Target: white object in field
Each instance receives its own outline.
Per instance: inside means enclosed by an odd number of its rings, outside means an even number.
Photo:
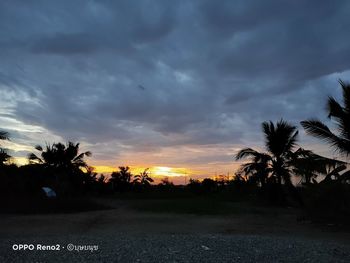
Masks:
[[[52,198],[56,197],[57,196],[55,191],[52,189],[48,187],[42,187],[42,189],[45,193],[47,197]]]
[[[201,244],[202,249],[206,250],[210,250],[210,248],[206,246],[202,245]]]

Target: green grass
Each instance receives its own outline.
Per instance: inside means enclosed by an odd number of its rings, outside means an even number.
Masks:
[[[221,215],[240,214],[244,213],[257,214],[264,214],[269,212],[266,211],[266,207],[261,207],[255,206],[248,202],[237,202],[221,200],[220,198],[210,197],[193,197],[191,198],[184,198],[162,199],[136,199],[124,200],[130,208],[140,211],[156,213],[166,213],[185,214],[208,215]]]
[[[0,200],[0,214],[40,214],[63,213],[73,213],[89,211],[111,209],[108,206],[95,202],[91,199],[82,197],[78,198],[56,198],[52,199],[42,198],[32,198],[28,197],[16,198],[11,197]]]

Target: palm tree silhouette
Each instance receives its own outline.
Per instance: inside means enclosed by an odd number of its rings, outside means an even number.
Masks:
[[[236,161],[247,157],[251,158],[251,162],[243,165],[242,169],[244,169],[248,172],[257,172],[261,182],[265,182],[270,173],[277,181],[280,185],[283,179],[284,183],[291,184],[290,179],[290,170],[293,151],[296,145],[298,132],[296,127],[283,120],[279,120],[276,125],[272,122],[262,122],[262,129],[265,136],[265,146],[267,151],[266,153],[262,153],[250,148],[243,149],[236,154]]]
[[[291,165],[292,163],[292,171],[294,175],[302,177],[303,184],[307,185],[311,183],[317,183],[316,179],[320,174],[325,175],[325,179],[333,175],[335,171],[346,169],[345,162],[340,161],[321,156],[314,153],[311,151],[300,148],[292,154]]]
[[[327,105],[328,111],[328,117],[332,120],[334,120],[337,126],[338,134],[333,133],[328,127],[328,126],[317,119],[311,119],[301,122],[301,124],[308,134],[312,135],[325,141],[329,144],[342,155],[349,156],[350,152],[350,84],[339,80],[339,82],[342,88],[343,101],[343,105],[336,101],[336,99],[329,96]]]
[[[0,140],[9,140],[9,133],[5,131],[0,131]]]
[[[139,174],[134,176],[134,177],[133,183],[139,184],[144,187],[149,187],[154,180],[149,176],[149,168],[146,168],[144,171]]]
[[[4,165],[11,157],[8,153],[6,149],[2,148],[0,148],[0,165]],[[10,140],[9,135],[9,133],[5,131],[0,131],[0,140]]]
[[[47,167],[55,168],[60,170],[69,171],[76,171],[82,168],[88,168],[88,164],[84,161],[84,157],[88,157],[91,156],[91,152],[87,151],[79,154],[79,143],[75,144],[69,141],[66,145],[59,143],[55,143],[51,145],[46,145],[45,149],[39,145],[35,146],[35,149],[40,152],[40,157],[33,153],[30,153],[28,157],[30,163],[36,163],[45,165]]]
[[[119,171],[111,173],[111,178],[109,179],[109,183],[113,184],[112,185],[113,190],[120,191],[120,192],[128,190],[128,189],[130,186],[131,182],[132,174],[129,167],[127,166],[120,166]]]
[[[250,157],[251,160],[252,161],[241,165],[240,171],[238,172],[242,172],[246,175],[250,176],[251,180],[260,183],[262,187],[266,185],[268,177],[271,171],[272,171],[269,165],[272,161],[271,156],[265,153],[260,153],[252,149],[248,148],[242,150],[236,155],[236,160],[242,159],[246,157]]]

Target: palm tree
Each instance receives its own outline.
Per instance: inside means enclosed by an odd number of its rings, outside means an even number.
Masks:
[[[88,167],[87,163],[84,161],[84,157],[88,157],[91,156],[91,152],[87,151],[79,154],[79,143],[75,144],[69,141],[66,145],[59,143],[55,143],[51,145],[46,145],[45,151],[40,145],[36,145],[35,149],[40,152],[40,157],[33,153],[29,154],[28,158],[30,163],[42,164],[48,167],[66,171],[77,171],[83,168],[87,169]]]
[[[294,175],[302,177],[303,184],[307,185],[311,183],[317,183],[316,178],[320,175],[325,175],[325,179],[331,176],[340,169],[344,169],[345,164],[344,162],[328,158],[318,155],[309,150],[304,149],[300,148],[292,154],[292,158],[290,162],[292,166],[292,171]]]
[[[116,190],[121,192],[127,190],[130,186],[131,182],[132,174],[129,167],[127,166],[119,166],[119,171],[111,173],[111,178],[109,179],[109,183],[113,184],[112,185],[113,190]]]
[[[335,98],[331,97],[328,98],[327,109],[328,107],[328,117],[336,123],[338,134],[333,133],[326,124],[317,119],[311,119],[301,122],[301,124],[308,134],[314,136],[323,140],[328,143],[336,150],[342,155],[349,156],[350,152],[350,84],[339,80],[340,86],[341,84],[343,95],[343,105],[340,104]]]
[[[268,177],[271,171],[269,164],[272,160],[270,156],[267,154],[258,152],[248,148],[245,149],[240,151],[236,157],[237,160],[250,156],[251,160],[252,161],[241,165],[241,167],[239,173],[242,173],[248,176],[249,176],[252,181],[257,182],[263,187],[266,185]]]
[[[144,171],[139,174],[134,176],[133,184],[139,184],[144,187],[146,187],[150,186],[153,181],[154,183],[154,181],[149,175],[149,168],[146,168]]]
[[[6,149],[2,148],[0,148],[0,165],[4,165],[11,157],[8,153]],[[10,140],[9,137],[9,133],[5,131],[0,131],[0,140]]]
[[[260,182],[266,182],[268,175],[272,176],[277,180],[278,184],[282,184],[282,178],[285,184],[290,184],[290,178],[291,156],[296,145],[298,132],[296,126],[291,125],[283,120],[279,120],[276,125],[272,122],[263,122],[262,127],[265,137],[265,146],[267,151],[266,153],[262,153],[250,148],[243,149],[236,154],[236,161],[248,157],[251,159],[251,163],[247,164],[243,164],[242,169],[249,173],[254,172],[259,174]]]
[[[9,140],[9,133],[5,131],[0,131],[0,140]]]

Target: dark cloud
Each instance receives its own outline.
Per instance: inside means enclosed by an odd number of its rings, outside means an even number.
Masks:
[[[39,53],[50,53],[65,54],[69,55],[70,54],[91,53],[98,48],[98,41],[92,36],[85,34],[81,34],[77,33],[73,34],[69,34],[59,33],[49,37],[40,39],[33,45],[32,50]]]
[[[14,118],[22,123],[39,126],[65,139],[79,140],[97,148],[97,158],[103,159],[112,152],[127,151],[146,151],[185,145],[209,145],[257,143],[261,140],[260,123],[265,120],[285,118],[296,123],[310,116],[323,116],[324,101],[327,95],[340,95],[336,79],[350,77],[350,38],[347,33],[350,23],[347,12],[350,7],[348,1],[313,1],[271,1],[98,1],[26,1],[22,3],[15,1],[5,1],[0,4],[0,92],[14,92],[7,110],[14,114]]]

